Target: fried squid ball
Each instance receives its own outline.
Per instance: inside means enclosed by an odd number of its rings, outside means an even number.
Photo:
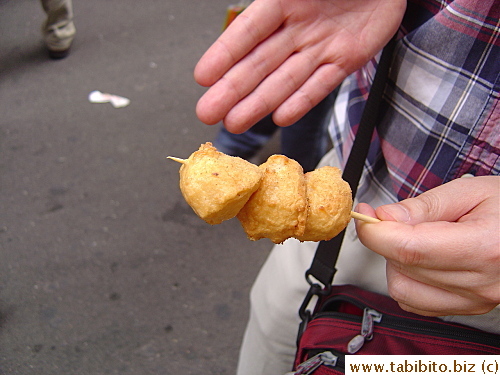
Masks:
[[[341,172],[337,167],[325,166],[305,174],[307,190],[307,217],[305,230],[303,234],[295,237],[301,241],[317,241],[328,240],[334,237],[342,231],[347,225],[351,219],[352,199],[352,194],[349,184],[342,179]]]
[[[233,218],[237,214],[260,185],[263,173],[259,167],[243,159],[227,155],[216,150],[208,141],[203,145],[186,160],[182,161],[183,164],[180,169],[180,189],[186,201],[192,208],[198,216],[210,224],[219,224],[223,221]]]
[[[264,173],[259,189],[255,192],[237,215],[249,239],[256,240],[263,238],[268,238],[275,243],[281,243],[288,238],[303,235],[305,227],[306,215],[306,189],[303,170],[299,163],[282,155],[272,155],[259,167]]]

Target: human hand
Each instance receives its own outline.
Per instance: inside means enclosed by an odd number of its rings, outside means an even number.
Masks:
[[[458,179],[428,191],[415,198],[407,199],[398,203],[382,206],[375,210],[366,204],[360,204],[357,208],[361,213],[377,217],[383,221],[375,224],[356,223],[358,235],[363,244],[387,259],[387,277],[389,293],[405,310],[428,316],[459,315],[470,315],[487,313],[500,303],[500,235],[499,231],[500,185],[500,176],[488,176]]]
[[[202,57],[195,68],[195,79],[201,86],[212,86],[199,101],[196,109],[199,119],[206,124],[215,124],[222,120],[229,132],[242,133],[266,115],[274,111],[273,119],[276,124],[284,126],[293,124],[329,94],[345,77],[366,64],[392,37],[399,26],[406,7],[406,0],[256,0],[241,14],[237,17]]]

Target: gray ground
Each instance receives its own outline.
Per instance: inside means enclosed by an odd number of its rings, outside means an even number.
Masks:
[[[74,0],[77,34],[70,57],[56,62],[48,59],[39,32],[44,15],[37,0],[0,0],[0,375],[199,374],[233,374],[248,311],[248,291],[272,244],[267,241],[249,242],[236,219],[213,227],[197,218],[181,197],[178,187],[178,164],[164,159],[168,155],[186,157],[202,143],[213,139],[217,128],[202,125],[194,114],[195,103],[205,89],[196,85],[191,74],[198,59],[219,34],[228,1],[160,0]],[[87,97],[93,89],[128,97],[132,104],[117,110],[109,104],[90,104]]]

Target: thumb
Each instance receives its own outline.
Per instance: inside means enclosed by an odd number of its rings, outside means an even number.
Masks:
[[[421,195],[415,198],[410,198],[397,203],[382,206],[378,207],[376,211],[377,217],[383,220],[400,222],[413,225],[425,222],[444,221],[454,222],[462,216],[461,212],[455,211],[456,205],[450,205],[448,200],[433,192],[429,192]]]
[[[395,221],[412,225],[426,222],[443,221],[456,222],[463,216],[470,213],[485,200],[498,195],[499,177],[483,176],[485,177],[461,178],[457,179],[427,191],[417,197],[406,199],[400,202],[378,207],[376,211],[377,217],[382,220]]]
[[[383,220],[400,222],[414,225],[419,223],[441,221],[455,222],[476,207],[482,201],[470,185],[470,181],[465,181],[466,179],[459,180],[455,180],[430,190],[414,198],[409,198],[398,203],[390,204],[378,207],[376,211],[377,217]]]

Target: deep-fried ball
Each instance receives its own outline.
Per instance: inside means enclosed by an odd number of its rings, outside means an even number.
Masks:
[[[191,206],[198,216],[210,224],[218,224],[225,220],[235,217],[251,196],[259,187],[263,172],[259,167],[238,157],[233,157],[220,152],[208,142],[200,146],[199,150],[195,152],[184,162],[180,169],[180,189],[187,203]]]
[[[307,190],[307,214],[306,227],[304,233],[295,237],[301,241],[315,241],[328,240],[334,237],[346,227],[351,218],[352,200],[352,194],[349,184],[342,179],[341,172],[337,167],[326,166],[305,174]]]
[[[304,234],[306,215],[306,190],[303,170],[299,163],[282,155],[272,155],[260,167],[264,173],[260,186],[241,210],[237,216],[250,240],[257,240],[263,238],[268,238],[275,243],[281,243],[288,238]]]

